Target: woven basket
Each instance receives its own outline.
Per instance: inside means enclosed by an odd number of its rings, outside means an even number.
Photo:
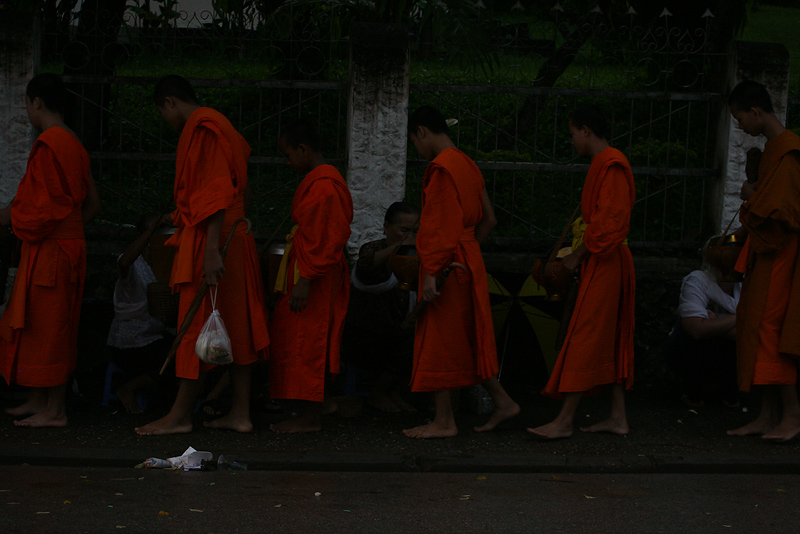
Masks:
[[[420,259],[416,256],[407,256],[392,254],[387,261],[388,266],[400,281],[399,288],[407,290],[416,290],[418,286],[420,265]]]
[[[158,317],[165,317],[168,321],[177,319],[180,299],[178,293],[173,294],[171,289],[167,283],[161,282],[154,282],[147,285],[148,310],[150,315]]]

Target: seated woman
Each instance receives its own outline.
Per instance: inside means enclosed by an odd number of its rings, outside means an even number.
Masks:
[[[352,286],[342,345],[342,354],[345,361],[355,365],[361,371],[374,375],[374,379],[367,402],[376,409],[386,412],[412,411],[416,409],[403,399],[400,391],[409,383],[414,347],[414,330],[401,328],[402,323],[416,299],[410,296],[412,292],[398,288],[399,282],[387,264],[390,255],[397,252],[399,246],[414,246],[420,211],[415,206],[402,202],[396,202],[389,207],[385,216],[384,228],[385,238],[367,243],[361,247],[358,260],[351,273]]]
[[[111,360],[121,368],[128,381],[116,390],[116,395],[128,413],[137,414],[143,411],[135,398],[140,389],[154,385],[160,381],[159,372],[169,350],[173,336],[168,334],[164,319],[149,315],[147,298],[147,285],[157,280],[149,263],[148,241],[154,226],[169,224],[169,217],[162,219],[156,212],[142,217],[136,224],[137,237],[117,259],[118,274],[113,297],[115,315],[110,328],[107,344],[111,349]],[[174,364],[171,371],[174,376]]]
[[[685,391],[681,398],[690,406],[701,406],[712,397],[712,386],[716,386],[717,393],[725,405],[732,407],[739,405],[736,375],[736,348],[735,341],[736,311],[741,289],[741,282],[726,281],[720,271],[705,260],[705,252],[709,244],[716,242],[718,236],[710,239],[703,251],[703,269],[693,271],[683,279],[678,310],[678,319],[668,339],[666,351],[667,360],[673,370],[684,382]]]

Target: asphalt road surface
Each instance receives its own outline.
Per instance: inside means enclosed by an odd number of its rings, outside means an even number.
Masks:
[[[0,466],[0,533],[109,533],[113,532],[260,533],[478,533],[586,532],[597,533],[643,532],[756,533],[795,533],[800,527],[800,478],[795,474],[581,474],[499,474],[290,472],[246,471],[182,472],[128,468]]]

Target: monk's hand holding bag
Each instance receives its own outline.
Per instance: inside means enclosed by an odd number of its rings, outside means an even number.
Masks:
[[[229,364],[233,362],[232,350],[230,338],[225,327],[221,316],[215,305],[217,288],[213,286],[211,295],[212,307],[212,311],[204,325],[198,337],[195,348],[196,355],[205,363],[220,365]]]

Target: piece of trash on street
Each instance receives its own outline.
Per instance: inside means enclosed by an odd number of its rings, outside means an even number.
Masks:
[[[677,423],[682,424],[683,424],[683,422],[680,418],[679,420],[678,418]]]
[[[777,492],[786,492],[786,490],[782,489],[778,488],[780,489],[777,489]]]
[[[168,516],[169,514],[168,512],[164,511],[159,511],[158,514],[160,516]]]
[[[273,507],[278,508],[282,507],[282,505],[280,504],[278,504]]]
[[[147,468],[162,469],[166,469],[173,468],[173,466],[168,460],[157,458],[152,457],[147,459],[143,462],[143,466]]]
[[[321,492],[315,492],[315,497],[319,497],[321,496]]]
[[[218,458],[217,465],[218,469],[225,470],[223,469],[236,470],[247,470],[247,464],[237,461],[229,457],[221,455]]]
[[[594,496],[584,495],[585,498],[590,499],[596,499],[596,497]]]
[[[747,413],[748,412],[748,408],[747,407],[743,407],[742,410],[743,413]]]
[[[698,414],[698,412],[696,410],[692,409],[688,410],[689,412],[694,414]]]
[[[120,493],[118,492],[114,494],[117,496],[122,496],[123,494],[124,493]]]
[[[470,495],[466,494],[468,495],[462,495],[460,498],[460,500],[468,500],[470,499]]]
[[[71,501],[67,500],[66,500],[62,503],[65,504],[71,504]]]
[[[119,529],[124,529],[127,527],[122,525],[117,525],[116,528]]]
[[[189,509],[190,512],[194,512],[203,513],[203,510],[199,509]]]
[[[21,503],[17,502],[8,502],[7,505],[18,505]]]

